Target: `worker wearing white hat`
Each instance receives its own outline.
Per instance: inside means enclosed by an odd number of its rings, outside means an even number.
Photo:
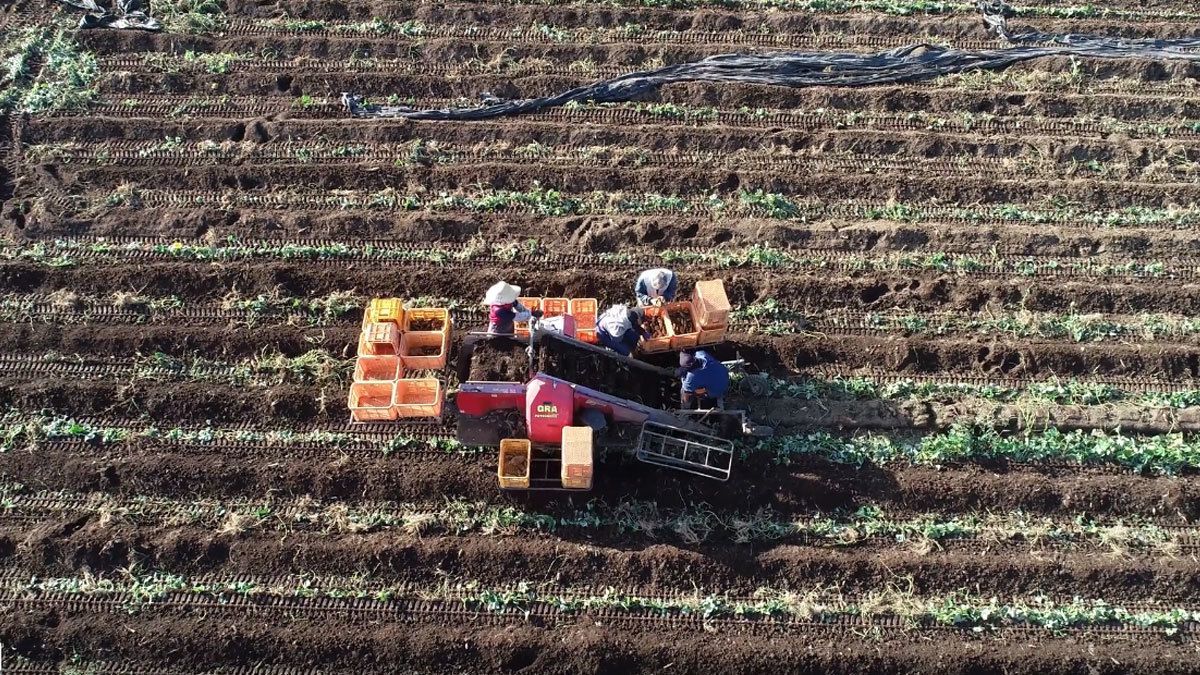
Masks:
[[[520,304],[518,297],[522,288],[501,281],[490,287],[486,292],[483,304],[489,307],[489,319],[488,334],[513,334],[515,330],[514,322],[519,321],[529,321],[531,317],[540,317],[542,312],[536,311],[532,312]]]
[[[678,285],[675,273],[671,270],[664,268],[647,269],[640,274],[635,285],[635,292],[639,306],[656,305],[673,301],[677,293]]]

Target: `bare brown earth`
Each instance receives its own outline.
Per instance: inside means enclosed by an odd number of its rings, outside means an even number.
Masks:
[[[959,463],[936,466],[854,466],[801,456],[785,465],[766,452],[745,452],[724,483],[648,467],[612,448],[597,460],[594,489],[586,493],[500,493],[495,453],[440,451],[425,439],[454,434],[452,414],[446,424],[403,425],[364,444],[166,438],[169,429],[346,431],[345,382],[256,384],[135,374],[132,364],[155,355],[241,362],[269,353],[354,355],[361,311],[311,320],[300,311],[260,315],[219,310],[236,299],[421,296],[457,301],[451,355],[482,322],[481,292],[501,278],[535,295],[627,302],[643,260],[678,270],[685,296],[698,278],[722,278],[735,309],[778,303],[798,319],[780,335],[744,319],[711,351],[772,375],[867,372],[948,381],[1113,379],[1150,390],[1200,389],[1200,342],[1194,335],[1088,341],[810,327],[802,317],[835,311],[986,318],[1005,312],[1136,317],[1200,315],[1200,251],[1194,218],[1135,218],[1141,211],[1190,208],[1200,200],[1200,64],[1044,58],[998,76],[843,89],[694,83],[670,86],[640,102],[640,112],[564,111],[474,123],[349,120],[336,101],[344,91],[429,105],[550,94],[612,75],[732,52],[783,49],[869,52],[920,41],[995,48],[976,15],[657,7],[611,4],[399,3],[381,0],[223,1],[226,28],[197,34],[94,30],[75,37],[100,60],[99,100],[91,110],[0,118],[0,238],[21,248],[1,252],[0,362],[0,410],[9,410],[0,462],[0,511],[0,561],[6,583],[58,577],[127,581],[130,574],[177,574],[210,580],[340,577],[419,591],[426,600],[164,597],[133,607],[106,595],[0,590],[0,642],[26,672],[799,673],[1194,673],[1195,624],[1176,635],[1114,627],[982,631],[901,622],[886,614],[869,623],[749,621],[536,607],[494,612],[430,598],[438,589],[476,584],[666,596],[708,594],[749,597],[762,587],[863,596],[900,590],[919,596],[1098,598],[1116,606],[1195,608],[1200,589],[1194,537],[1177,548],[1136,548],[1121,540],[1062,542],[1020,536],[923,542],[871,536],[844,546],[797,536],[741,542],[727,528],[699,541],[685,530],[569,526],[539,532],[503,527],[455,532],[408,527],[322,527],[270,517],[208,525],[138,511],[149,499],[189,507],[304,499],[328,509],[368,509],[380,501],[434,510],[455,502],[559,517],[642,502],[664,510],[702,509],[723,521],[762,510],[781,522],[877,508],[892,516],[986,514],[1189,528],[1200,518],[1200,475],[1139,475],[1115,465]],[[966,422],[1014,433],[1041,427],[1147,434],[1200,430],[1197,408],[1008,404],[948,396],[926,400],[814,400],[733,393],[728,400],[779,432],[925,434]],[[1013,19],[1045,31],[1162,38],[1196,36],[1195,7],[1179,0],[1106,2],[1128,16]],[[120,250],[130,240],[217,246],[302,244],[430,248],[442,256],[194,260]],[[360,207],[347,196],[384,192],[420,196],[552,189],[579,200],[606,194],[608,207],[592,210]],[[566,352],[544,355],[537,367],[582,384],[666,407],[678,384]],[[529,374],[523,344],[491,343],[445,380],[520,381]],[[136,432],[127,440],[29,438],[18,425],[59,416]],[[807,259],[802,265],[689,263],[689,255],[740,252],[757,246]],[[851,264],[846,258],[962,256],[1007,270]],[[636,210],[625,199],[645,195],[726,200],[726,209]],[[740,194],[777,191],[814,215],[795,216],[739,207]],[[52,19],[54,8],[22,0],[0,9],[1,30]],[[1013,216],[957,217],[938,209],[1075,214],[1048,222]],[[345,28],[372,19],[419,22],[421,35]],[[60,492],[84,501],[27,512],[20,496]],[[179,313],[125,309],[130,295],[181,304]],[[270,19],[325,20],[322,29],[288,31]],[[1060,270],[1021,273],[1013,263],[1053,261]],[[125,364],[73,376],[72,362]],[[518,436],[524,423],[498,417],[488,421]],[[98,239],[119,244],[107,254],[85,250]],[[412,445],[385,446],[394,434],[421,438]],[[239,56],[216,68],[196,56]],[[56,240],[80,242],[56,260]]]

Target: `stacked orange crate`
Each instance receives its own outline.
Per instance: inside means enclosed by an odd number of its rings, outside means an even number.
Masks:
[[[541,298],[533,297],[522,297],[517,299],[521,305],[531,312],[540,309]],[[514,322],[514,331],[517,336],[526,338],[530,336],[529,327],[529,322]]]
[[[716,344],[724,340],[731,308],[721,280],[698,281],[693,291],[692,302],[694,314],[699,330],[698,345]]]
[[[640,350],[645,353],[652,353],[670,350],[671,343],[672,331],[666,319],[666,312],[660,307],[645,307],[645,315],[651,325],[660,320],[665,331],[660,335],[643,340],[640,344]]]
[[[595,328],[597,319],[598,303],[595,298],[576,298],[569,301],[568,313],[576,318],[576,332],[577,338],[585,342],[594,343],[598,341]]]
[[[451,322],[448,310],[444,308],[413,308],[406,312],[404,322],[405,327],[399,351],[404,367],[411,370],[436,369],[444,367],[447,360]]]
[[[684,302],[669,303],[662,305],[665,319],[670,335],[670,349],[675,350],[691,349],[697,345],[700,333],[691,302]],[[679,325],[672,317],[684,315],[691,325],[689,330],[680,330],[688,327]]]
[[[419,379],[402,379],[395,382],[394,395],[391,402],[391,410],[393,415],[398,418],[419,417],[441,417],[443,402],[443,395],[441,382],[435,378],[421,378]]]

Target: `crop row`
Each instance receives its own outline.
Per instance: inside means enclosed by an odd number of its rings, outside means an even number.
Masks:
[[[868,377],[832,377],[827,379],[808,377],[797,379],[765,378],[771,395],[778,398],[793,398],[807,400],[936,400],[975,398],[997,402],[1026,402],[1032,404],[1078,405],[1102,405],[1120,403],[1142,407],[1185,408],[1200,405],[1200,390],[1182,389],[1171,391],[1136,391],[1105,383],[1074,380],[1049,379],[1016,386],[996,383],[983,384],[948,381],[919,381],[911,379],[884,381]]]
[[[890,515],[878,506],[864,505],[853,511],[785,518],[767,508],[751,512],[731,512],[700,502],[675,510],[662,508],[654,502],[631,500],[612,505],[597,500],[566,514],[541,513],[516,507],[450,499],[435,505],[383,502],[320,504],[308,499],[283,501],[273,498],[227,502],[204,500],[185,502],[147,497],[119,499],[103,494],[82,495],[60,492],[27,493],[23,485],[0,485],[0,512],[18,516],[71,511],[74,505],[97,514],[102,522],[203,527],[224,535],[254,531],[316,530],[327,533],[402,532],[408,535],[522,535],[568,531],[611,530],[622,536],[635,535],[656,539],[669,536],[690,545],[710,540],[725,540],[740,544],[798,539],[809,545],[842,546],[888,540],[923,550],[958,538],[1046,546],[1084,544],[1104,546],[1118,552],[1141,551],[1171,554],[1181,546],[1181,532],[1136,520],[1099,521],[1083,513],[1071,520],[1032,516],[1024,513],[995,513]]]
[[[342,291],[316,297],[290,297],[276,292],[245,297],[231,292],[217,304],[189,304],[177,295],[163,295],[156,297],[134,293],[117,292],[104,298],[70,292],[22,295],[10,294],[0,297],[0,321],[19,323],[43,322],[60,324],[97,322],[112,317],[121,317],[132,323],[167,322],[194,316],[215,321],[230,321],[251,326],[275,318],[290,324],[327,325],[339,321],[351,313],[360,311],[366,300],[350,292]]]
[[[150,296],[120,291],[106,297],[83,295],[70,291],[61,290],[47,295],[26,295],[10,294],[0,297],[0,321],[23,322],[44,321],[58,323],[87,323],[114,311],[131,316],[134,322],[176,319],[186,316],[191,312],[242,312],[245,316],[236,318],[250,326],[267,319],[299,320],[307,325],[320,326],[336,322],[351,313],[360,311],[366,299],[348,291],[341,291],[322,296],[286,296],[276,291],[248,297],[233,292],[221,299],[218,305],[190,305],[177,295]]]
[[[1165,386],[1160,390],[1133,389],[1121,383],[1056,378],[1017,384],[964,382],[951,379],[880,379],[859,376],[849,377],[835,376],[784,379],[766,378],[772,397],[808,400],[955,400],[975,398],[994,402],[1069,405],[1102,405],[1119,403],[1138,407],[1182,409],[1200,405],[1200,390]],[[128,364],[139,371],[139,377],[154,379],[170,378],[259,385],[290,381],[306,383],[341,381],[346,363],[319,349],[297,357],[284,357],[266,352],[250,359],[233,363],[199,357],[185,358],[159,353],[138,357]],[[187,305],[174,295],[161,298],[121,295],[113,301],[70,294],[70,302],[56,303],[49,297],[8,295],[0,299],[0,321],[27,322],[35,319],[58,323],[79,321],[95,320],[95,308],[137,308],[137,319],[170,321],[186,315]],[[307,325],[323,325],[356,320],[366,299],[345,291],[328,295],[296,297],[277,294],[223,301],[221,305],[247,311],[246,325],[253,326],[260,319],[298,314],[305,316]],[[791,310],[770,299],[735,310],[735,323],[753,327],[763,320],[772,322],[763,332],[779,333],[768,327],[778,321],[799,322]],[[472,301],[439,296],[410,300],[411,305],[454,308],[458,322],[482,322],[483,315]],[[45,362],[82,363],[81,356],[47,354]],[[1158,315],[1148,315],[1144,326],[1158,325]],[[53,314],[44,316],[39,307],[51,305]]]
[[[42,412],[32,414],[10,409],[0,420],[0,450],[36,448],[39,442],[70,440],[83,442],[98,447],[106,447],[136,440],[203,445],[227,443],[256,444],[278,447],[318,445],[333,448],[369,448],[385,454],[404,449],[421,448],[450,452],[475,452],[480,449],[464,446],[451,437],[416,438],[400,431],[383,441],[359,433],[321,430],[299,431],[288,429],[220,429],[209,424],[203,427],[161,427],[149,423],[122,426],[92,423]]]
[[[126,184],[105,195],[102,201],[88,204],[88,208],[169,206],[180,208],[332,208],[342,210],[456,211],[483,213],[521,211],[544,216],[595,215],[691,215],[717,218],[752,217],[807,223],[831,219],[852,219],[900,223],[953,222],[971,223],[1056,224],[1108,227],[1153,227],[1193,229],[1200,225],[1200,206],[1133,206],[1109,210],[1088,210],[1065,198],[1048,199],[1045,205],[1000,204],[965,207],[950,207],[920,203],[836,204],[760,190],[744,190],[731,194],[713,193],[701,196],[671,194],[607,192],[573,193],[537,186],[527,190],[478,189],[433,195],[422,190],[402,191],[392,187],[372,192],[348,190],[334,193],[276,193],[262,196],[233,193],[167,193]]]
[[[366,259],[433,264],[451,264],[490,260],[500,262],[558,262],[558,254],[545,251],[537,239],[493,245],[479,238],[462,246],[420,248],[401,244],[379,243],[294,243],[244,242],[230,235],[223,244],[142,241],[112,242],[99,238],[93,240],[59,239],[49,242],[0,242],[0,260],[25,260],[55,267],[69,267],[88,262],[107,262],[145,254],[190,261],[250,260],[255,259],[310,260]],[[838,269],[855,272],[920,270],[962,274],[1000,274],[1022,276],[1057,274],[1123,277],[1127,276],[1171,278],[1196,274],[1200,267],[1172,264],[1159,260],[1108,262],[1076,259],[992,258],[934,252],[923,254],[898,253],[870,256],[785,250],[765,243],[739,249],[665,249],[637,253],[600,253],[587,256],[590,263],[604,265],[686,264],[721,268],[752,267],[823,270]]]
[[[908,438],[875,433],[852,436],[840,436],[825,432],[775,437],[758,443],[756,451],[770,453],[779,462],[786,463],[795,457],[813,456],[837,463],[859,466],[899,463],[932,466],[970,462],[1072,462],[1085,465],[1112,464],[1128,468],[1138,473],[1172,475],[1200,468],[1200,436],[1177,433],[1148,436],[1126,436],[1118,432],[1076,430],[1067,432],[1054,428],[1014,435],[987,428],[959,425],[943,432]]]
[[[1200,321],[1182,315],[1160,314],[1144,314],[1124,317],[1105,314],[1079,314],[1072,309],[1065,313],[1024,311],[1014,312],[990,311],[984,314],[877,312],[863,313],[837,310],[815,313],[789,309],[768,300],[740,307],[733,315],[733,319],[741,319],[746,330],[771,335],[784,335],[808,332],[832,332],[856,328],[874,331],[895,331],[910,335],[941,335],[965,333],[1027,339],[1068,339],[1074,342],[1130,341],[1139,340],[1155,341],[1191,338],[1200,333]]]
[[[1109,180],[1193,179],[1200,171],[1200,165],[1173,151],[1157,158],[1150,154],[1134,163],[1094,159],[1063,162],[1030,157],[983,158],[966,155],[932,159],[837,152],[798,152],[780,147],[764,151],[742,149],[727,153],[668,153],[647,151],[644,147],[607,145],[556,147],[534,142],[517,146],[502,140],[470,147],[417,140],[404,144],[341,144],[295,141],[267,145],[212,141],[186,142],[178,135],[161,141],[119,145],[64,143],[25,146],[26,162],[120,166],[188,163],[218,165],[233,161],[294,162],[305,164],[384,164],[399,167],[439,164],[443,165],[485,162],[529,162],[562,164],[571,166],[629,167],[701,165],[762,170],[771,168],[824,167],[830,170],[899,170],[902,166],[931,173],[1012,174],[1061,178],[1086,177]]]
[[[36,360],[32,358],[16,362],[6,359],[3,365],[16,370],[28,368],[31,375],[40,379],[51,373],[44,366],[63,365],[66,373],[83,373],[137,381],[185,381],[206,382],[245,387],[266,387],[289,383],[340,386],[348,381],[354,366],[354,360],[339,358],[322,349],[314,349],[294,357],[287,356],[268,347],[264,348],[252,358],[232,362],[196,356],[181,358],[158,352],[121,360],[105,360],[94,362],[81,355],[47,354]]]
[[[1074,342],[1088,342],[1144,340],[1151,341],[1187,339],[1200,334],[1200,322],[1180,315],[1149,313],[1140,316],[1118,317],[1109,315],[1049,312],[990,312],[984,317],[955,314],[867,313],[836,311],[808,313],[782,306],[772,298],[739,307],[732,315],[731,330],[777,336],[812,333],[836,333],[861,329],[877,332],[901,332],[907,335],[942,335],[967,333],[1029,339],[1069,339]],[[184,301],[174,298],[157,299],[121,296],[116,303],[71,294],[70,304],[45,303],[43,297],[17,296],[0,297],[0,320],[23,322],[36,319],[58,323],[86,323],[97,319],[97,312],[117,305],[138,322],[187,316]],[[247,326],[274,317],[295,321],[301,317],[307,325],[328,325],[361,309],[363,300],[343,291],[322,297],[292,298],[279,295],[222,300],[220,309],[244,312]],[[459,309],[459,320],[481,322],[485,319],[477,307],[469,304]],[[230,365],[213,363],[203,367],[208,370],[229,369]],[[197,307],[195,311],[213,311],[213,307]],[[258,370],[244,375],[263,374]]]
[[[801,111],[763,107],[727,109],[670,102],[568,103],[559,108],[552,108],[527,116],[529,121],[576,124],[581,123],[615,125],[688,122],[692,124],[754,129],[786,127],[799,131],[816,131],[852,129],[882,132],[913,131],[971,134],[1012,134],[1068,138],[1106,138],[1119,133],[1134,138],[1191,140],[1200,135],[1200,121],[1173,115],[1153,120],[1126,121],[1107,116],[1037,117],[1001,116],[991,113],[961,112],[949,115],[918,111],[893,113],[821,108]],[[139,97],[107,95],[95,103],[107,115],[122,117],[159,118],[199,117],[240,118],[250,114],[277,114],[290,107],[293,119],[344,119],[346,112],[340,99],[319,98],[306,95],[295,98],[195,94],[190,96],[158,95]],[[468,98],[415,98],[381,92],[365,102],[421,108],[475,108],[480,101]]]
[[[771,9],[818,14],[872,13],[896,16],[935,15],[977,15],[978,9],[974,3],[949,0],[620,0],[620,6],[680,9],[721,8],[728,9],[759,10]],[[1127,21],[1185,21],[1200,18],[1200,13],[1177,10],[1133,10],[1088,4],[1084,5],[1038,5],[1013,7],[1014,16],[1025,18],[1082,19],[1117,19]],[[347,33],[389,35],[395,32],[419,34],[422,25],[415,21],[395,22],[375,17],[368,21],[358,23],[354,29],[346,28]],[[290,18],[277,20],[282,28],[300,33],[330,30],[331,23],[317,19]],[[188,3],[177,3],[167,15],[168,26],[173,25],[188,10],[197,14],[207,3],[195,1]],[[193,26],[194,32],[220,31],[224,24],[212,27]],[[203,13],[206,17],[217,17],[220,9],[212,2],[213,9]],[[513,0],[517,4],[534,4],[534,0]],[[614,3],[588,0],[608,7]],[[551,4],[564,4],[566,0],[554,0]],[[222,20],[227,22],[228,18],[221,12]],[[548,4],[538,0],[538,4]]]
[[[804,457],[854,466],[900,464],[931,466],[977,462],[1072,463],[1082,465],[1116,465],[1142,474],[1173,475],[1200,470],[1200,435],[1175,433],[1147,436],[1134,436],[1097,430],[1064,432],[1055,428],[1012,434],[960,424],[946,431],[916,436],[899,436],[871,433],[848,436],[819,432],[778,436],[742,447],[743,456],[765,455],[782,464]],[[102,447],[137,439],[200,444],[224,442],[281,445],[301,444],[376,449],[385,454],[399,450],[423,448],[451,452],[478,452],[485,449],[467,447],[450,438],[419,439],[401,432],[383,442],[351,432],[320,431],[300,432],[288,430],[224,430],[209,426],[200,429],[162,428],[151,425],[136,427],[99,425],[66,418],[11,411],[0,424],[0,449],[34,447],[43,440],[78,440]]]
[[[423,42],[417,39],[408,47],[406,58],[372,57],[367,49],[360,49],[344,62],[306,56],[300,49],[290,53],[272,44],[252,53],[186,51],[182,53],[146,52],[136,56],[107,57],[100,62],[106,72],[101,81],[122,81],[131,66],[155,73],[174,74],[185,72],[219,75],[234,73],[259,73],[272,70],[315,71],[334,73],[386,73],[390,75],[435,75],[452,77],[488,74],[519,76],[534,74],[585,75],[591,77],[613,77],[634,70],[649,70],[666,66],[665,52],[646,51],[634,62],[613,65],[587,56],[568,61],[549,58],[553,54],[517,57],[504,52],[488,60],[480,58],[430,62],[421,61]],[[1196,91],[1195,80],[1145,81],[1141,79],[1089,72],[1079,61],[1073,61],[1071,69],[1059,71],[1030,68],[955,73],[904,85],[926,90],[947,90],[1036,93],[1178,94]],[[566,28],[536,22],[531,26],[513,29],[455,25],[436,30],[441,38],[452,34],[476,41],[483,39],[520,41],[531,36],[554,43],[590,45],[650,40],[659,44],[669,43],[696,44],[698,35],[685,31],[650,31],[648,38],[629,37],[648,33],[639,23],[613,28]],[[424,34],[424,24],[409,22],[398,24],[380,21],[343,24],[317,21],[308,22],[334,34],[358,32],[376,27],[396,27],[396,35]],[[766,25],[763,32],[731,31],[714,36],[715,41],[737,41],[743,36],[752,36],[756,44],[773,34]],[[289,21],[269,20],[252,27],[279,28]],[[416,105],[416,98],[394,97],[386,102]],[[795,35],[793,40],[812,40],[812,36]],[[785,44],[790,36],[778,36],[778,41]],[[307,96],[306,102],[328,101]]]
[[[1184,607],[1127,608],[1100,600],[1075,599],[1062,602],[1043,596],[1007,600],[975,597],[965,591],[947,596],[920,598],[909,589],[894,587],[850,599],[833,589],[817,588],[805,591],[762,588],[749,598],[733,598],[724,593],[695,590],[674,595],[642,596],[611,589],[599,593],[521,582],[505,587],[489,587],[470,580],[448,581],[439,586],[423,588],[375,585],[361,579],[321,579],[302,575],[259,582],[251,579],[189,578],[171,572],[113,578],[96,576],[35,578],[9,585],[9,595],[61,594],[118,600],[130,611],[143,611],[155,603],[191,598],[230,601],[239,598],[353,599],[372,600],[383,605],[404,601],[451,602],[476,612],[527,614],[535,608],[566,614],[602,611],[666,617],[679,616],[710,620],[731,619],[830,623],[840,618],[900,618],[911,628],[932,625],[951,626],[980,632],[1011,626],[1033,626],[1058,631],[1096,626],[1123,626],[1161,629],[1170,636],[1200,618],[1200,613]]]
[[[794,110],[744,106],[734,109],[669,102],[619,102],[605,103],[573,101],[531,118],[563,116],[581,121],[603,121],[607,119],[652,122],[656,120],[737,126],[741,125],[773,127],[781,126],[810,131],[825,129],[866,129],[961,133],[974,133],[1066,136],[1071,138],[1123,134],[1135,138],[1193,138],[1200,135],[1200,120],[1174,117],[1151,121],[1130,121],[1108,116],[1093,116],[1054,118],[1007,116],[990,113],[963,111],[953,115],[916,111],[891,113],[874,111],[819,108],[798,112]],[[364,104],[398,105],[419,108],[472,108],[479,106],[479,101],[466,98],[446,99],[416,99],[380,93],[377,98],[363,99]],[[340,99],[299,97],[290,105],[295,110],[339,109]],[[221,97],[196,100],[189,110],[194,112],[210,107],[229,106],[235,99]],[[108,105],[127,105],[124,101],[109,101]]]

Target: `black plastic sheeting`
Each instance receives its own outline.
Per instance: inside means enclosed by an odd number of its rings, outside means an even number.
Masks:
[[[147,0],[116,0],[115,10],[104,6],[95,0],[58,0],[62,3],[87,12],[80,20],[79,29],[99,28],[132,29],[155,31],[162,30],[159,22],[145,13],[148,6]]]
[[[666,84],[700,81],[774,85],[798,88],[814,86],[859,86],[908,82],[974,70],[999,70],[1021,61],[1053,56],[1200,60],[1200,53],[1188,53],[1187,49],[1200,49],[1200,37],[1171,40],[1115,38],[1083,35],[1030,32],[1013,34],[1006,25],[1012,9],[999,0],[977,0],[986,28],[1016,46],[1003,49],[970,51],[925,44],[910,45],[874,54],[823,52],[783,52],[756,54],[724,54],[644,72],[636,72],[546,97],[498,103],[470,108],[417,110],[404,106],[362,104],[362,97],[346,92],[341,98],[352,116],[374,118],[403,118],[419,120],[476,120],[529,113],[574,102],[608,103],[636,100]]]

